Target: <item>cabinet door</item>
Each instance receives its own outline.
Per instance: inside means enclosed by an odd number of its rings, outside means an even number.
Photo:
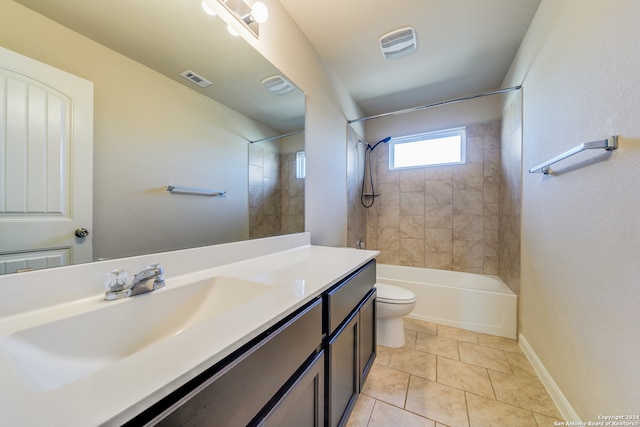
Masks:
[[[324,427],[324,352],[320,352],[313,360],[305,370],[284,394],[267,415],[257,424],[261,427]]]
[[[359,359],[359,375],[360,373],[359,387],[360,391],[363,387],[364,383],[376,356],[376,291],[374,288],[369,294],[361,306],[360,310],[359,333],[360,346],[359,350],[360,354]]]
[[[332,427],[344,424],[356,400],[358,392],[359,370],[358,366],[359,358],[358,350],[359,346],[359,312],[355,311],[329,341],[328,346],[328,393],[327,397],[328,413],[328,425]]]
[[[193,387],[188,384],[189,392],[172,405],[162,402],[157,405],[162,412],[146,425],[203,427],[218,426],[225,427],[246,426],[256,417],[317,349],[322,341],[322,299],[318,299],[275,330],[270,332],[254,346],[239,356],[228,365],[205,380],[195,379]],[[133,419],[131,425],[144,424],[139,420]],[[205,372],[204,377],[210,376]]]

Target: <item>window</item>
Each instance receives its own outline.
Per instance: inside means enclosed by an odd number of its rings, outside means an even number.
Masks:
[[[457,164],[463,164],[466,160],[466,128],[463,127],[396,138],[391,140],[389,150],[389,170],[434,166]]]
[[[305,156],[305,151],[301,151],[296,153],[296,177],[297,179],[301,179],[305,178],[306,173]]]

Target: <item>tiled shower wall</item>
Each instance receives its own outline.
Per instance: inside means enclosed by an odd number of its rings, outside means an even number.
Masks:
[[[366,242],[367,234],[366,236],[367,226],[366,221],[367,215],[366,210],[362,205],[360,199],[362,181],[362,177],[364,173],[364,146],[359,143],[360,139],[357,133],[349,126],[347,126],[348,131],[347,136],[347,182],[348,198],[347,247],[353,248],[358,246],[358,241]]]
[[[249,238],[259,238],[299,232],[304,231],[304,179],[296,179],[296,153],[286,153],[280,154],[264,148],[258,145],[252,144],[249,148]]]
[[[503,113],[502,125],[500,171],[500,186],[499,255],[499,276],[515,293],[519,295],[520,285],[520,246],[521,236],[520,232],[521,200],[522,148],[522,98],[519,92],[514,99],[508,106]]]
[[[374,152],[374,176],[376,199],[373,207],[367,209],[367,248],[381,251],[378,262],[382,263],[492,274],[499,274],[499,217],[500,147],[501,126],[500,119],[486,123],[467,126],[467,163],[463,165],[444,166],[390,171],[388,167],[388,144],[380,145]]]

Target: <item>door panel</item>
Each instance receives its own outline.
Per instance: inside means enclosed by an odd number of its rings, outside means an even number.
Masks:
[[[54,256],[55,262],[72,263],[92,261],[92,235],[78,239],[73,232],[78,228],[92,229],[93,83],[5,49],[0,49],[0,260],[12,259],[11,263],[2,260],[4,273],[11,273],[20,258],[35,269],[48,266],[50,256],[41,252],[53,251],[64,256]]]

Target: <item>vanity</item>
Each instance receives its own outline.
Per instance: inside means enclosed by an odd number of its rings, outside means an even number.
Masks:
[[[80,266],[24,274],[24,278],[0,278],[0,287],[16,298],[18,308],[11,314],[0,304],[0,373],[0,425],[184,425],[339,426],[346,421],[375,358],[375,251],[310,246],[308,233],[293,235],[111,261]],[[98,268],[130,268],[157,261],[165,266],[166,288],[116,301],[104,301],[99,287],[61,284],[62,294],[75,294],[75,299],[65,301],[41,281],[98,277]],[[46,295],[34,297],[36,306],[24,311],[28,298],[19,294],[39,288]]]

